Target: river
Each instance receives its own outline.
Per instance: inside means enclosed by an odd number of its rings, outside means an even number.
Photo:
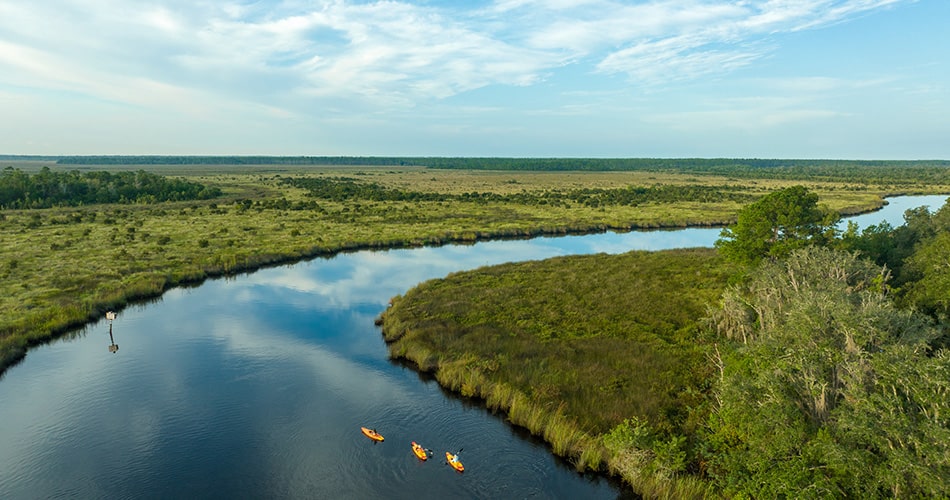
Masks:
[[[388,359],[386,348],[374,321],[390,299],[422,281],[486,265],[571,254],[606,253],[713,245],[719,229],[692,228],[672,231],[631,232],[487,242],[427,248],[355,252],[208,281],[197,287],[172,289],[156,301],[126,308],[112,321],[104,319],[53,342],[31,349],[26,359],[6,372],[0,384],[0,498],[412,498],[447,496],[459,498],[633,498],[629,489],[595,474],[577,474],[569,464],[551,454],[546,445],[475,403],[444,392],[434,381]],[[855,218],[863,226],[885,221],[898,226],[907,207],[942,206],[946,196],[894,198],[882,211]],[[457,451],[467,470],[460,475],[444,464],[444,451]],[[414,440],[436,453],[425,463],[415,458],[409,447]],[[359,432],[363,425],[377,429],[387,439],[374,444]]]

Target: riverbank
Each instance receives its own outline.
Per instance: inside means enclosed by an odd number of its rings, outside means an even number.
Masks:
[[[307,191],[282,182],[285,176],[336,177],[344,174],[395,189],[410,186],[427,192],[457,194],[474,192],[506,194],[592,186],[602,189],[638,183],[715,186],[720,189],[739,189],[751,196],[791,183],[787,181],[734,181],[713,176],[703,177],[649,172],[573,173],[433,171],[421,168],[308,169],[214,169],[196,169],[189,178],[223,189],[223,198],[204,202],[172,202],[141,205],[106,205],[36,210],[4,210],[0,219],[0,236],[6,244],[0,251],[0,373],[23,357],[29,349],[134,301],[157,297],[171,287],[192,285],[211,278],[348,251],[471,242],[489,239],[696,226],[718,226],[731,222],[742,204],[736,201],[623,204],[593,206],[539,205],[485,201],[380,201],[355,198],[344,201],[314,200]],[[824,203],[845,214],[872,210],[881,205],[881,195],[897,193],[897,186],[881,186],[879,192],[835,183],[815,183]],[[179,174],[189,170],[178,166]]]
[[[679,474],[676,480],[664,480],[646,463],[631,463],[632,458],[611,449],[605,437],[631,417],[641,419],[657,436],[689,436],[704,416],[702,408],[710,374],[707,359],[712,346],[701,334],[697,322],[716,301],[737,269],[710,248],[667,251],[563,257],[543,261],[508,264],[461,273],[423,283],[395,299],[379,320],[391,357],[411,361],[422,371],[433,373],[441,385],[459,394],[484,400],[489,409],[505,411],[510,421],[547,440],[555,454],[569,458],[579,470],[593,469],[615,474],[645,495],[697,496],[706,488],[700,481]]]

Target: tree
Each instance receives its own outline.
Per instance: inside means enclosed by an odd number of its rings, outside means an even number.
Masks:
[[[716,246],[723,255],[733,261],[753,263],[764,257],[775,259],[787,256],[792,250],[813,244],[824,244],[833,240],[836,232],[834,228],[840,217],[832,211],[817,207],[818,195],[801,186],[794,186],[771,193],[740,210],[736,223],[722,230]]]
[[[950,315],[950,203],[947,203],[932,216],[926,219],[927,224],[917,224],[928,229],[914,248],[905,265],[907,269],[908,281],[903,288],[903,298],[906,304],[934,316],[947,320]]]
[[[944,480],[950,473],[950,356],[945,349],[932,354],[928,346],[938,333],[928,317],[896,308],[888,296],[887,270],[854,254],[815,246],[793,251],[787,259],[763,262],[748,283],[728,290],[721,309],[710,318],[725,338],[719,364],[719,379],[714,391],[716,405],[709,421],[710,476],[731,496],[818,498],[948,497],[950,485]]]

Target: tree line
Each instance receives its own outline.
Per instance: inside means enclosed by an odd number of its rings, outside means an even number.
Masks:
[[[526,205],[559,205],[572,203],[589,207],[626,205],[633,206],[643,203],[673,203],[683,201],[713,202],[728,201],[746,202],[753,198],[746,187],[739,186],[726,188],[701,185],[661,185],[648,187],[632,186],[611,189],[597,188],[586,188],[561,191],[557,189],[534,192],[525,191],[507,194],[488,192],[474,192],[455,194],[410,191],[388,188],[373,182],[363,182],[347,177],[289,177],[281,179],[284,183],[307,190],[310,197],[339,202],[359,200],[380,201],[444,201],[516,203]]]
[[[669,171],[743,178],[761,178],[838,181],[869,183],[900,183],[913,182],[934,183],[950,181],[950,160],[900,160],[774,159],[748,158],[516,158],[494,157],[385,157],[363,156],[171,156],[143,155],[139,156],[72,156],[58,157],[57,163],[67,165],[324,165],[355,166],[421,166],[436,169],[537,171]]]
[[[178,201],[215,198],[221,195],[220,189],[181,179],[168,178],[140,170],[136,172],[115,172],[97,171],[81,173],[77,171],[53,172],[46,166],[37,173],[30,175],[12,167],[6,167],[0,174],[0,209],[30,209],[105,203],[150,203],[166,201]]]

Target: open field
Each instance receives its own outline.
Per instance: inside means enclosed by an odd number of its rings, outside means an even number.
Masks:
[[[382,201],[356,198],[337,201],[311,198],[307,190],[287,184],[286,178],[346,178],[392,190],[458,195],[468,193],[531,194],[582,189],[616,190],[631,186],[704,186],[750,198],[796,183],[790,180],[753,180],[668,172],[550,172],[438,170],[420,167],[252,165],[111,165],[104,167],[37,162],[9,161],[0,165],[32,173],[45,166],[55,171],[90,170],[145,170],[164,175],[176,175],[222,189],[222,197],[206,201],[95,205],[0,212],[0,356],[2,368],[23,356],[28,347],[136,299],[154,296],[174,285],[196,282],[209,277],[351,249],[413,246],[500,237],[524,237],[545,234],[699,225],[721,225],[732,221],[743,202],[728,199],[715,202],[688,200],[631,204],[523,203],[479,199],[447,198],[436,201]],[[950,192],[950,186],[908,179],[896,184],[882,184],[805,182],[830,207],[846,214],[878,208],[883,195]]]

